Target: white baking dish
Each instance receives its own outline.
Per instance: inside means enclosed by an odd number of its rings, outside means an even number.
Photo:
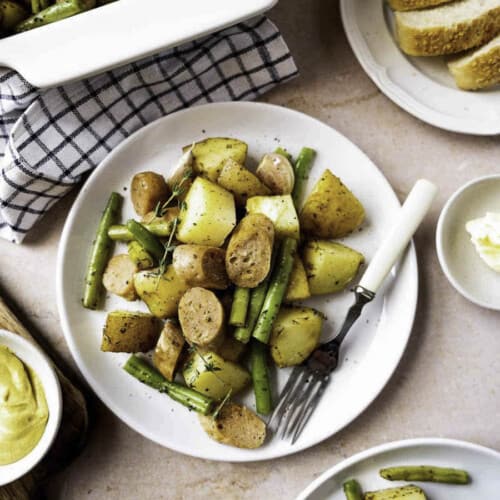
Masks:
[[[40,27],[30,31],[0,39],[0,64],[16,69],[32,84],[39,87],[49,87],[101,72],[110,68],[177,45],[259,14],[272,7],[278,0],[182,0],[173,2],[169,0],[120,0],[49,25]]]

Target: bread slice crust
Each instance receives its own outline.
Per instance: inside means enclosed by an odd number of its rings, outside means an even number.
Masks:
[[[404,11],[422,9],[436,6],[453,1],[454,0],[388,0],[389,5],[393,10],[400,11]]]
[[[450,71],[453,76],[458,87],[465,90],[476,90],[492,86],[500,83],[500,34],[488,44],[449,63],[448,66]]]
[[[500,0],[460,0],[450,4],[425,10],[404,12],[396,12],[395,16],[398,41],[401,48],[406,54],[414,56],[434,56],[451,54],[459,52],[487,43],[500,33]],[[468,17],[468,13],[474,13],[474,17]]]

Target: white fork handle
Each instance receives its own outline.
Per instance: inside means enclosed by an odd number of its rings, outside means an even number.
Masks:
[[[424,179],[420,179],[415,184],[408,196],[402,207],[398,218],[372,259],[361,279],[359,285],[372,292],[376,293],[383,281],[406,247],[428,211],[438,191],[437,187],[429,181]]]

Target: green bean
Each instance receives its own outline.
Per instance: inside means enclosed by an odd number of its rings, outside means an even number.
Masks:
[[[153,267],[155,263],[153,258],[143,247],[139,242],[135,241],[130,241],[128,244],[127,249],[130,260],[135,263],[140,270],[149,269]]]
[[[302,198],[306,182],[308,179],[309,172],[311,168],[316,155],[315,150],[305,147],[301,149],[295,163],[295,183],[292,195],[296,208],[299,209],[299,204]]]
[[[132,219],[127,222],[127,227],[130,232],[133,236],[142,246],[146,251],[150,254],[159,262],[161,261],[165,253],[165,249],[163,245],[157,238],[157,237],[147,230],[143,225]]]
[[[258,341],[253,339],[251,343],[250,365],[257,412],[263,415],[268,415],[272,410],[272,396],[266,357],[267,351],[267,346]]]
[[[229,324],[233,326],[242,327],[245,325],[246,321],[249,302],[250,296],[250,288],[236,287],[234,292],[232,305],[230,315]]]
[[[161,392],[166,394],[176,401],[204,415],[211,414],[215,406],[215,400],[192,389],[178,383],[169,381],[158,371],[144,360],[133,354],[127,361],[123,367],[125,371],[143,383]]]
[[[42,10],[41,3],[41,1],[39,0],[31,0],[31,10],[33,14],[36,14]]]
[[[40,11],[29,17],[15,26],[15,32],[20,32],[29,30],[41,26],[45,25],[67,18],[95,7],[95,0],[63,0]]]
[[[268,290],[260,313],[255,327],[252,334],[254,338],[267,345],[271,334],[272,326],[281,306],[291,274],[294,257],[297,250],[297,240],[287,237],[282,242],[276,265],[273,271]]]
[[[424,465],[422,466],[400,466],[381,469],[379,472],[382,477],[389,480],[420,481],[439,482],[453,484],[467,484],[471,481],[468,474],[465,470],[433,466]]]
[[[142,225],[150,232],[156,236],[161,237],[168,237],[171,233],[174,225],[172,221],[156,221]],[[108,231],[108,235],[111,239],[115,240],[124,241],[130,241],[134,239],[134,237],[128,229],[126,225],[112,225]]]
[[[246,325],[235,328],[233,335],[235,339],[245,344],[249,342],[250,339],[264,302],[272,273],[276,256],[276,251],[274,251],[271,260],[271,269],[266,278],[256,287],[251,290],[246,321]]]
[[[363,500],[363,496],[361,488],[358,482],[354,479],[349,479],[343,483],[343,489],[346,499],[347,500]]]
[[[276,148],[275,153],[279,154],[283,156],[288,159],[288,161],[292,162],[292,155],[285,149],[280,146]]]
[[[97,309],[102,290],[102,277],[112,249],[113,242],[108,236],[108,229],[118,218],[122,202],[122,197],[120,194],[113,192],[110,197],[107,204],[100,221],[92,248],[85,280],[85,286],[83,300],[83,306],[90,309]]]

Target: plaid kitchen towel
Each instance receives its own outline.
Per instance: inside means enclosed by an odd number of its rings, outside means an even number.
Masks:
[[[252,100],[277,84],[297,75],[297,69],[289,51],[277,28],[266,17],[258,17],[195,41],[85,80],[45,90],[34,88],[13,70],[0,68],[0,236],[19,244],[34,224],[56,201],[60,199],[124,139],[139,128],[164,115],[189,106],[215,101]]]

